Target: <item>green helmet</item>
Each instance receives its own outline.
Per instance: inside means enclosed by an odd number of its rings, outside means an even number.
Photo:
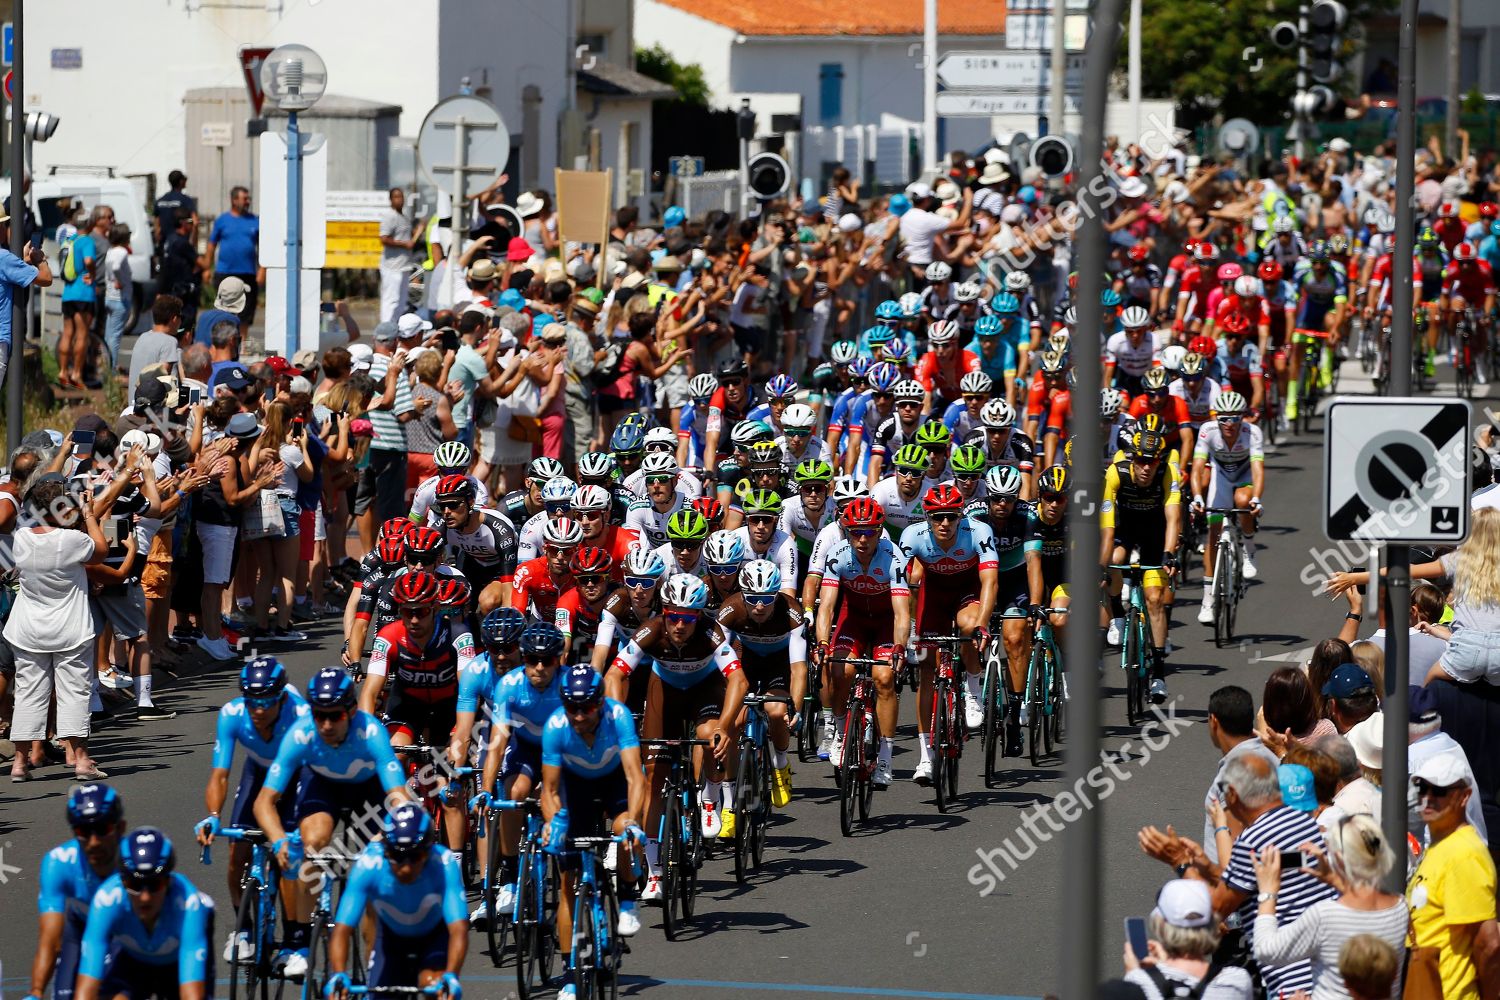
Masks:
[[[748,450],[749,464],[753,467],[778,466],[782,463],[783,454],[780,446],[773,440],[756,441]]]
[[[906,469],[925,470],[931,462],[931,455],[928,450],[916,444],[908,444],[901,447],[896,453],[893,460],[893,466],[898,469]]]
[[[807,483],[831,483],[834,475],[833,467],[828,461],[820,459],[809,459],[799,464],[794,471],[793,480],[799,485]]]
[[[954,450],[949,461],[956,474],[978,474],[982,473],[987,463],[985,453],[975,445],[962,445]]]
[[[929,450],[949,445],[952,440],[952,434],[948,427],[940,420],[934,419],[923,424],[918,428],[915,438],[915,443]]]
[[[773,490],[754,490],[742,498],[742,508],[747,516],[758,515],[768,515],[779,516],[782,512],[782,501],[778,493]]]
[[[669,540],[676,541],[688,540],[693,541],[702,541],[706,539],[709,531],[708,523],[701,513],[693,509],[684,509],[673,514],[668,520],[667,533]]]

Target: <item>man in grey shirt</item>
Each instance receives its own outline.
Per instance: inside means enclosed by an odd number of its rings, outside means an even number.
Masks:
[[[181,325],[182,301],[176,297],[168,294],[161,294],[156,297],[152,307],[153,327],[138,337],[131,351],[128,385],[132,387],[138,385],[141,373],[150,366],[164,362],[175,364],[179,361],[180,347],[179,329]]]
[[[413,251],[418,242],[412,221],[404,215],[404,192],[400,187],[389,190],[390,207],[382,214],[379,225],[379,235],[383,249],[380,267],[380,323],[393,322],[406,311],[407,290],[415,265]]]

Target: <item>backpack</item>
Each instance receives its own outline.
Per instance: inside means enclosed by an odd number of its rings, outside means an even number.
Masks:
[[[1226,967],[1214,960],[1196,985],[1190,988],[1184,984],[1170,980],[1153,964],[1144,964],[1141,968],[1151,980],[1164,1000],[1201,1000],[1207,988],[1218,974]]]
[[[60,269],[65,281],[70,282],[77,280],[79,273],[73,253],[74,245],[78,238],[77,233],[65,240],[60,249]]]

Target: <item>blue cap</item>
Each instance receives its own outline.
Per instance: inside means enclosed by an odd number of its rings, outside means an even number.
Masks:
[[[1018,196],[1021,201],[1030,204],[1034,203],[1037,199],[1037,193],[1035,189],[1029,185],[1020,188],[1018,192]]]
[[[1283,764],[1278,766],[1277,772],[1283,801],[1284,804],[1299,811],[1310,813],[1317,809],[1318,803],[1314,789],[1314,777],[1310,769],[1302,765],[1294,764]]]
[[[1336,668],[1322,687],[1321,693],[1324,697],[1347,698],[1363,690],[1373,690],[1373,681],[1364,669],[1353,663],[1345,663]]]
[[[664,214],[663,219],[663,226],[666,228],[681,226],[684,222],[686,218],[685,211],[679,206],[673,205],[668,208]]]
[[[497,306],[507,306],[520,311],[526,309],[526,301],[523,294],[515,288],[510,288],[502,292],[497,301]]]
[[[1423,723],[1432,721],[1439,716],[1439,708],[1436,693],[1428,688],[1410,684],[1408,691],[1409,723]]]
[[[910,199],[904,194],[896,194],[891,196],[889,203],[890,212],[898,217],[904,214],[912,208]]]

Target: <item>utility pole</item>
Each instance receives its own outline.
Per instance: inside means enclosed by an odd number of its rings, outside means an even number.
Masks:
[[[1309,49],[1305,41],[1308,33],[1308,4],[1304,2],[1299,4],[1298,13],[1298,24],[1299,42],[1298,46],[1297,97],[1294,106],[1296,136],[1294,143],[1294,153],[1299,163],[1305,162],[1306,134],[1311,124],[1311,117],[1305,113],[1301,105],[1308,90]]]
[[[934,170],[938,164],[937,107],[936,103],[938,49],[937,0],[924,0],[923,68],[923,107],[924,111],[923,144],[923,170]]]
[[[24,111],[24,87],[23,0],[12,0],[13,44],[13,98],[11,104],[10,185],[10,251],[24,259],[25,231],[25,210],[24,195],[25,173],[26,115]],[[22,396],[23,392],[26,342],[28,333],[26,294],[13,295],[11,306],[11,343],[9,347],[7,394],[7,456],[19,447],[23,432]]]
[[[1065,40],[1066,0],[1054,0],[1050,60],[1051,66],[1049,96],[1049,133],[1063,134],[1067,132],[1065,117],[1065,85],[1066,55]]]
[[[1460,145],[1458,137],[1459,120],[1462,16],[1462,0],[1451,0],[1446,32],[1447,58],[1445,135],[1444,146],[1445,155],[1456,162],[1460,154]]]

